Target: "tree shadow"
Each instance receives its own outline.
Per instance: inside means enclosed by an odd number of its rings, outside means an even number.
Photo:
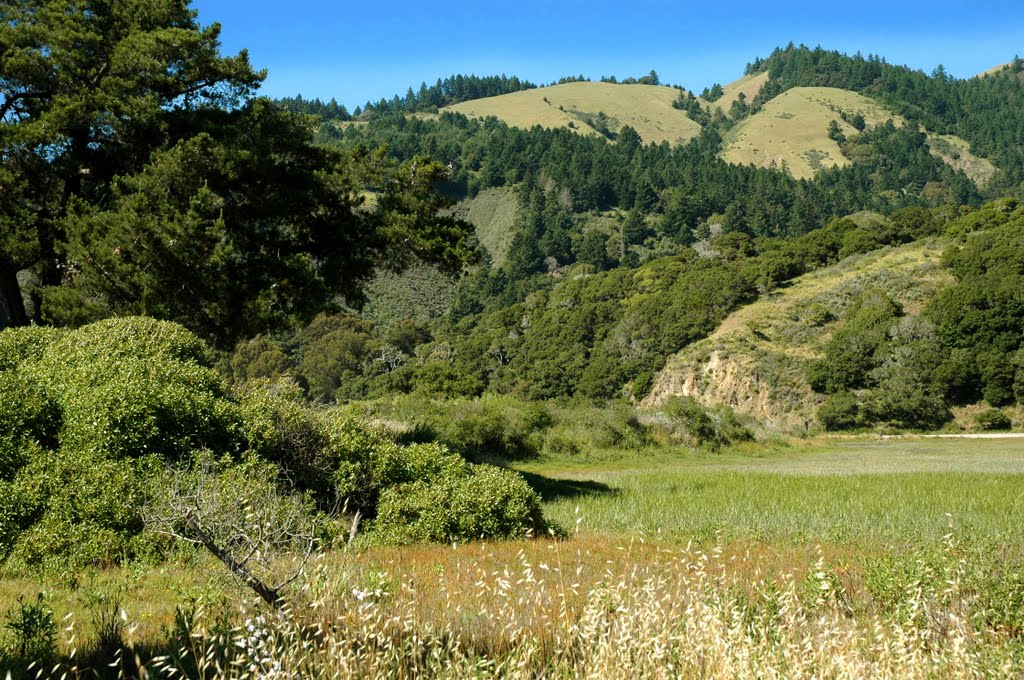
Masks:
[[[535,473],[517,471],[527,482],[533,490],[539,494],[544,501],[550,501],[560,499],[586,496],[618,494],[618,490],[600,482],[589,480],[559,479],[546,477]]]

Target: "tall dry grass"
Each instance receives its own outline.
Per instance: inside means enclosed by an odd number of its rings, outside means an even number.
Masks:
[[[849,574],[818,559],[805,574],[768,574],[755,580],[733,568],[732,559],[721,549],[646,550],[609,560],[599,575],[588,573],[586,566],[554,543],[546,552],[523,551],[506,563],[483,557],[464,564],[458,574],[439,564],[430,579],[421,572],[402,581],[381,570],[354,572],[339,559],[325,560],[315,569],[285,615],[245,605],[229,613],[197,608],[179,616],[172,652],[144,664],[148,677],[303,678],[397,677],[562,678],[928,678],[1021,677],[1024,671],[1020,632],[984,622],[969,573],[977,566],[950,541],[944,560],[921,571],[925,575],[889,591],[886,607],[862,606],[849,582]],[[130,652],[112,661],[129,675],[139,673]],[[64,665],[53,675],[84,676],[84,670]]]

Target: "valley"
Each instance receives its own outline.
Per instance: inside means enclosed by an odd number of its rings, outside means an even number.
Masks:
[[[258,62],[275,51],[248,49],[188,2],[63,3],[45,0],[0,6],[0,678],[116,678],[453,677],[1016,678],[1024,672],[1024,105],[1024,60],[1014,59],[971,78],[790,42],[694,92],[630,63],[641,75],[445,75],[351,108],[350,93],[304,90],[326,74],[389,80],[378,45],[337,61],[373,27],[325,6],[295,37],[334,27],[317,63],[281,69],[300,93],[286,95]],[[424,32],[392,65],[403,74],[478,63],[459,50],[495,36],[488,8],[479,7],[480,26],[456,28],[446,10],[429,55]],[[553,47],[534,40],[549,24],[538,20],[519,38],[539,55],[577,71],[571,25]],[[305,40],[283,41],[299,64]],[[589,10],[579,25],[609,18]]]

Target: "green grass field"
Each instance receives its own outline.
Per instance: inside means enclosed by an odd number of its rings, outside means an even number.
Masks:
[[[1024,439],[973,440],[852,440],[816,446],[757,449],[753,452],[703,453],[613,454],[574,466],[571,461],[555,459],[526,466],[525,471],[550,479],[546,510],[555,521],[591,532],[618,534],[638,533],[678,541],[714,539],[825,543],[904,544],[938,540],[948,533],[979,541],[1008,541],[1024,546]]]

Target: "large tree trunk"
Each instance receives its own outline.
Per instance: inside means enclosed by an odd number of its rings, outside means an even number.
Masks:
[[[0,328],[8,326],[23,326],[29,323],[17,277],[17,271],[12,267],[8,267],[0,264]]]

